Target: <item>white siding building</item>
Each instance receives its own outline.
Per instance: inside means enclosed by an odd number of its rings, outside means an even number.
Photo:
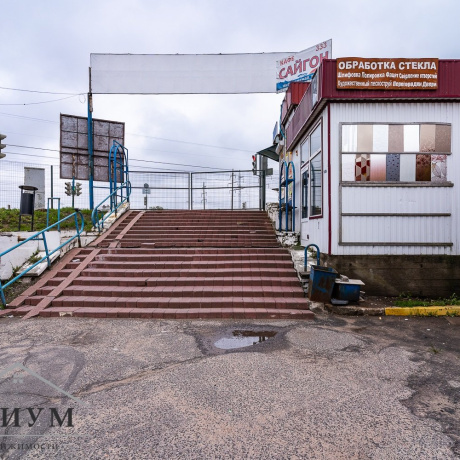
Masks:
[[[349,276],[362,278],[369,293],[395,295],[406,292],[419,295],[444,296],[460,292],[460,197],[457,189],[460,183],[460,61],[439,61],[438,89],[432,90],[402,90],[397,91],[336,89],[337,68],[335,59],[323,62],[311,85],[306,90],[298,105],[284,106],[285,151],[280,155],[280,164],[292,160],[295,167],[295,230],[300,232],[301,245],[316,244],[321,248],[322,262]]]

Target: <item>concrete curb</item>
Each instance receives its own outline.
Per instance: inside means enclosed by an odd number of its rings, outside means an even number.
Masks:
[[[432,306],[428,307],[391,307],[385,308],[385,315],[392,316],[455,316],[460,316],[460,306]]]
[[[359,305],[345,306],[340,306],[329,304],[325,304],[325,309],[335,314],[343,315],[364,316],[385,316],[385,308],[378,308],[360,307]]]
[[[381,307],[377,308],[361,307],[358,305],[339,306],[330,304],[324,304],[325,309],[330,312],[338,315],[361,316],[428,316],[432,317],[437,316],[460,316],[460,306],[441,306],[419,307]]]

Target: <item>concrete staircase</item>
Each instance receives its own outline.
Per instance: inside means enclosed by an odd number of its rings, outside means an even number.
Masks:
[[[191,318],[313,318],[288,251],[279,247],[271,223],[264,212],[251,211],[130,211],[90,247],[73,250],[37,283],[10,304],[4,314],[32,316],[52,316],[117,317],[182,319]]]

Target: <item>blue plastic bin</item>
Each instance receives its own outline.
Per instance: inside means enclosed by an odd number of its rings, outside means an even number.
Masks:
[[[309,282],[308,296],[310,300],[318,302],[328,303],[330,302],[336,278],[339,276],[337,271],[332,268],[316,265],[312,265]]]

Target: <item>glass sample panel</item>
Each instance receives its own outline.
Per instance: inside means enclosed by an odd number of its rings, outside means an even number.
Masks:
[[[404,125],[404,152],[420,152],[420,125]]]
[[[451,153],[451,125],[436,125],[435,134],[435,152]]]
[[[404,125],[389,125],[389,135],[388,148],[388,152],[394,152],[398,153],[403,151],[404,147]]]
[[[308,137],[305,142],[302,144],[301,145],[301,162],[304,163],[308,161],[309,159],[309,148],[310,142]]]
[[[355,181],[355,171],[356,159],[356,155],[352,154],[346,154],[342,155],[342,181]]]
[[[342,152],[357,152],[357,125],[342,125]]]
[[[355,181],[369,181],[370,177],[370,154],[358,154],[355,158]]]
[[[410,182],[414,182],[416,179],[416,154],[405,154],[400,156],[400,181]]]
[[[321,150],[321,124],[312,132],[310,141],[311,145],[311,153],[312,155],[318,151]]]
[[[321,154],[319,154],[313,158],[310,163],[310,184],[311,188],[310,191],[311,197],[310,216],[320,215],[322,212],[322,167]]]
[[[373,125],[373,143],[372,152],[388,152],[388,148],[389,126],[387,125]]]
[[[435,137],[436,125],[430,124],[421,124],[420,127],[420,152],[435,152]]]
[[[357,134],[357,152],[372,152],[373,146],[373,125],[358,125]]]
[[[388,154],[386,157],[386,180],[389,181],[399,181],[400,179],[400,155],[398,154]]]
[[[446,163],[447,159],[447,155],[431,155],[431,182],[443,182],[447,181],[447,165]]]
[[[302,174],[302,218],[307,218],[308,216],[308,170]]]
[[[386,181],[386,155],[382,154],[370,154],[370,181]]]
[[[416,155],[416,181],[431,181],[431,155],[423,154],[419,154],[421,155]]]

